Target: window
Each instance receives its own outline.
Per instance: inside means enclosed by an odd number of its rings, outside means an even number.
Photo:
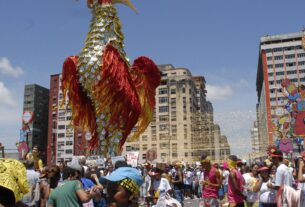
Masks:
[[[160,106],[159,109],[159,113],[168,112],[168,106]]]
[[[271,76],[272,78],[273,74],[272,72],[267,74],[269,75],[267,76]]]
[[[286,63],[287,68],[288,67],[292,67],[296,65],[296,63],[294,62],[292,63]]]
[[[142,159],[145,160],[146,160],[146,154],[142,154]]]
[[[68,149],[64,152],[67,154],[72,154],[73,152],[73,150],[72,149]]]
[[[169,138],[169,134],[167,133],[160,133],[159,135],[159,139],[162,140],[167,140]]]
[[[283,48],[274,48],[274,52],[278,52],[283,50]]]
[[[58,121],[65,121],[65,117],[60,117],[59,116]]]
[[[172,146],[173,151],[175,149],[177,149],[177,145],[178,147],[177,143],[173,143]]]
[[[280,68],[284,66],[283,64],[275,64],[275,68]]]
[[[176,84],[176,80],[170,80],[170,85],[175,85]]]
[[[284,47],[285,51],[289,51],[294,49],[294,47],[285,47],[285,49]]]
[[[304,57],[305,57],[305,53],[302,53],[298,54],[298,56],[299,58]]]
[[[295,54],[290,54],[292,55],[286,55],[285,58],[288,59],[295,58]]]
[[[172,132],[172,134],[176,134],[177,132],[177,125],[173,125],[171,126]]]
[[[173,104],[171,105],[176,104],[176,98],[171,98],[171,104]]]
[[[188,157],[188,152],[185,152],[185,157]]]
[[[169,148],[169,147],[168,143],[160,143],[160,148],[163,149]]]
[[[73,145],[73,142],[71,141],[66,141],[66,145],[68,146]]]
[[[164,158],[168,155],[166,153],[161,153],[161,158]]]
[[[305,65],[305,61],[303,61],[301,62],[297,63],[300,65]]]
[[[296,71],[287,71],[287,72],[288,75],[292,74],[296,74],[298,72]]]
[[[169,116],[167,115],[160,115],[159,117],[159,121],[162,122],[167,122],[169,120]]]
[[[145,151],[147,150],[147,144],[143,144],[142,146],[142,150]]]
[[[143,141],[147,141],[148,140],[148,136],[147,135],[143,135],[142,138]]]
[[[58,125],[58,129],[65,129],[65,125]]]
[[[276,72],[276,75],[284,75],[284,72]]]
[[[159,94],[167,94],[168,93],[168,89],[166,88],[159,88]]]
[[[272,60],[272,57],[267,57],[267,60],[270,61]]]
[[[177,158],[178,156],[176,152],[173,152],[172,155],[173,158]]]
[[[65,133],[59,133],[58,136],[58,138],[64,138],[65,137]]]
[[[171,89],[171,94],[176,94],[176,89]]]
[[[159,130],[162,131],[164,131],[168,129],[168,125],[166,124],[160,124],[159,126]]]
[[[168,97],[159,97],[159,102],[160,104],[164,103],[168,103]]]
[[[186,90],[183,86],[182,91],[183,94],[184,92],[185,94]]]
[[[276,56],[275,55],[274,60],[282,60],[283,58],[283,56]]]

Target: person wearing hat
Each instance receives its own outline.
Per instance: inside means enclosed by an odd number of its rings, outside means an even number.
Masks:
[[[107,207],[129,207],[138,206],[137,202],[140,194],[140,187],[143,183],[143,179],[141,175],[137,169],[130,167],[120,167],[112,172],[109,176],[100,177],[100,181],[102,184],[107,186],[107,195],[106,199]]]
[[[177,161],[175,162],[174,163],[174,170],[172,174],[172,178],[171,182],[173,187],[173,190],[174,198],[179,201],[179,202],[183,207],[183,202],[184,198],[182,190],[183,190],[184,186],[184,180],[183,173],[181,167],[182,169],[182,163],[178,161]]]
[[[273,151],[270,156],[274,165],[277,166],[275,177],[275,182],[274,184],[270,183],[267,185],[269,188],[277,190],[281,187],[279,186],[286,185],[292,187],[294,180],[293,176],[287,165],[284,164],[283,159],[283,154],[281,151],[277,150]]]
[[[51,193],[48,200],[48,207],[58,207],[77,206],[82,207],[83,203],[87,203],[88,202],[92,199],[99,195],[99,190],[95,187],[92,188],[86,191],[84,190],[83,185],[80,180],[80,176],[82,169],[77,160],[77,162],[75,161],[71,162],[69,166],[64,169],[63,173],[63,177],[64,181],[62,185],[58,187],[55,188]]]
[[[270,176],[270,170],[267,166],[263,166],[258,169],[259,175],[259,179],[256,183],[253,189],[254,192],[259,192],[259,203],[260,207],[276,207],[276,190],[269,188],[268,188],[267,184],[271,182],[272,180]]]
[[[228,180],[228,193],[227,195],[229,203],[229,207],[244,207],[244,200],[246,200],[246,198],[243,194],[243,178],[241,174],[237,169],[237,156],[233,155],[230,155],[227,161],[230,172]]]
[[[162,177],[162,171],[160,168],[156,167],[154,167],[151,171],[150,176],[151,174],[151,180],[148,190],[149,188],[149,193],[153,198],[153,203],[156,204],[165,197],[166,193],[171,190],[171,189],[170,185],[167,179]]]
[[[203,186],[204,184],[203,190],[202,197],[206,206],[218,207],[219,206],[218,195],[218,191],[221,185],[221,177],[220,173],[217,168],[213,165],[212,165],[210,160],[207,156],[205,158],[201,160],[201,164],[204,171],[204,177]]]

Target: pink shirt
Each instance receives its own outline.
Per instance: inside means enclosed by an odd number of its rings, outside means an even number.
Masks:
[[[204,186],[203,192],[202,195],[203,198],[218,198],[218,188],[213,186],[207,185],[209,186]],[[213,184],[217,184],[216,174],[217,170],[215,167],[212,167],[209,172],[205,172],[204,174],[204,178],[208,178],[209,182]]]
[[[234,191],[233,182],[230,176],[229,175],[228,184],[228,197],[229,203],[243,203],[243,197],[239,195],[237,195]],[[243,192],[243,178],[240,172],[236,169],[232,169],[231,172],[234,172],[236,175],[236,179],[238,186],[240,190],[240,192]]]

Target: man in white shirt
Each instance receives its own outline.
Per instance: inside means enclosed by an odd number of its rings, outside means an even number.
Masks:
[[[293,176],[287,165],[284,164],[283,159],[283,155],[281,151],[276,151],[271,154],[272,162],[273,164],[277,166],[275,177],[275,182],[274,184],[270,183],[267,185],[269,188],[277,190],[281,187],[279,186],[286,185],[292,187],[294,181]]]
[[[35,194],[34,192],[36,185],[38,182],[40,174],[34,170],[34,161],[32,160],[28,160],[23,164],[25,164],[27,176],[28,183],[30,187],[30,192],[23,197],[22,202],[29,206],[35,206],[36,204],[36,200],[34,199],[38,199],[40,198],[35,198]]]
[[[163,199],[164,199],[165,196],[167,192],[171,190],[171,187],[167,179],[161,177],[162,171],[162,170],[156,167],[154,167],[151,171],[151,181],[148,189],[150,194],[154,199],[154,203],[156,203]]]

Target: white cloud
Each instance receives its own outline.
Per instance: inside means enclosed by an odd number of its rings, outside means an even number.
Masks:
[[[6,87],[3,82],[0,81],[0,105],[3,105],[12,107],[16,107],[17,105],[15,101],[13,99],[11,91],[7,88]]]
[[[16,66],[17,67],[13,67],[9,59],[5,57],[1,57],[3,58],[0,58],[0,73],[17,78],[18,77],[24,74],[24,70],[20,67]]]
[[[207,84],[206,88],[207,90],[207,99],[211,101],[223,100],[233,95],[233,91],[231,87],[229,85],[223,86],[215,86]]]
[[[241,88],[246,88],[250,87],[251,84],[249,83],[250,82],[244,79],[241,79],[239,80],[238,81],[234,83],[234,87]]]

